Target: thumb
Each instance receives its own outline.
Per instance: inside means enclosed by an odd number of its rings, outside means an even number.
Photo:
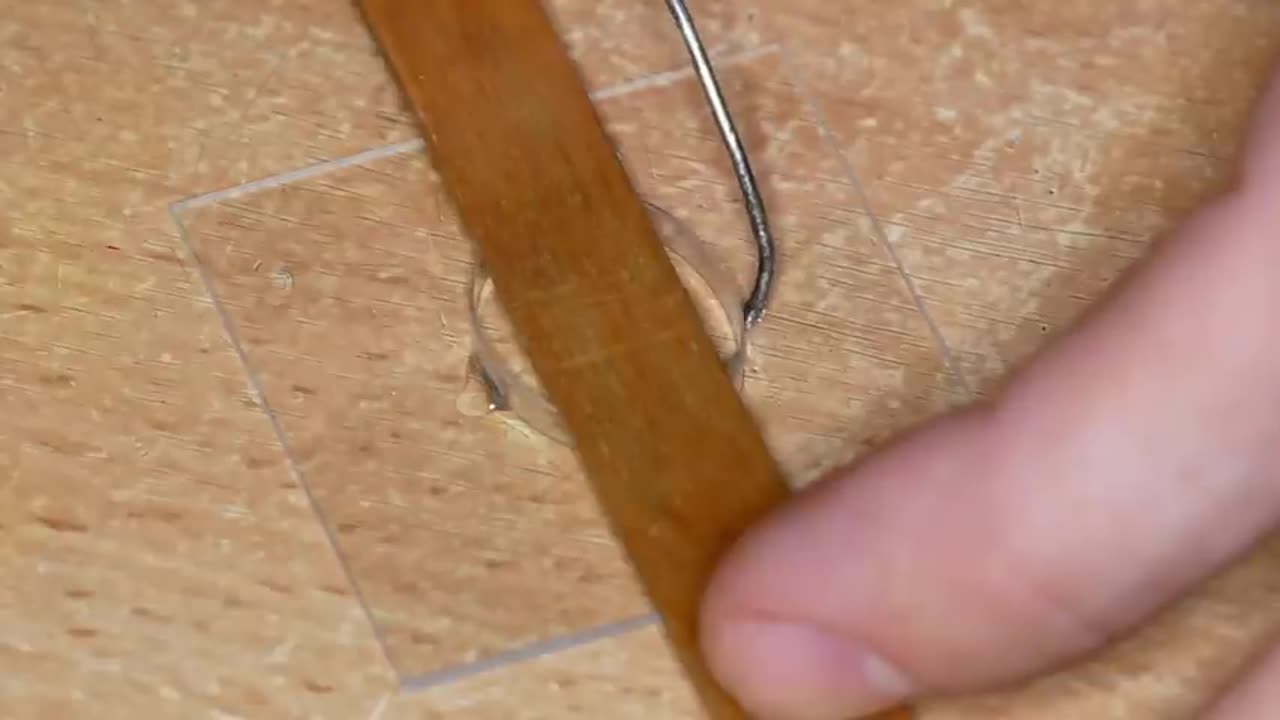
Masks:
[[[937,421],[862,464],[819,483],[747,536],[729,555],[707,591],[702,642],[715,673],[755,715],[767,720],[845,720],[921,695],[984,690],[1050,670],[1099,647],[1211,573],[1266,532],[1280,513],[1280,381],[1272,361],[1280,351],[1280,329],[1270,317],[1280,298],[1273,276],[1280,258],[1273,231],[1280,211],[1265,193],[1242,192],[1202,212],[1130,278],[1105,307],[1016,378],[999,402]],[[1272,151],[1280,135],[1261,131],[1256,142]]]
[[[1256,186],[1273,188],[1280,184],[1280,74],[1272,82],[1270,87],[1263,95],[1258,105],[1251,137],[1247,145],[1249,156],[1245,162],[1246,174],[1256,178]]]

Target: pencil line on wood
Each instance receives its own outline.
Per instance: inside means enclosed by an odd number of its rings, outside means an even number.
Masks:
[[[178,212],[207,206],[316,177],[334,171],[424,149],[425,143],[420,137],[368,149],[354,154],[332,159],[229,187],[195,195],[175,202],[172,207]],[[650,89],[663,87],[694,78],[694,72],[691,67],[651,74],[604,88],[591,94],[592,99],[598,101],[607,100]],[[780,52],[779,44],[771,44],[739,52],[726,54],[714,59],[719,67],[730,67]]]
[[[661,72],[628,81],[591,93],[592,100],[605,100],[648,89],[664,87],[696,77],[693,67],[679,69]],[[775,43],[712,58],[718,68],[731,67],[779,52],[780,46]]]
[[[367,150],[351,155],[330,160],[223,189],[194,196],[174,203],[173,208],[179,213],[192,209],[215,204],[258,192],[273,189],[296,182],[307,180],[331,171],[364,164],[423,148],[425,144],[421,137]]]
[[[367,720],[381,720],[394,695],[389,693],[383,696],[373,708]]]
[[[597,626],[549,639],[535,642],[476,661],[458,665],[438,671],[402,679],[400,687],[403,693],[417,693],[461,680],[495,671],[515,665],[548,657],[570,650],[582,648],[602,641],[619,637],[657,624],[659,620],[655,613]]]
[[[913,304],[921,315],[942,355],[942,359],[967,399],[973,399],[974,389],[964,369],[957,360],[944,335],[891,240],[851,162],[837,140],[818,103],[796,70],[786,47],[779,49],[786,74],[812,116],[825,143],[830,149],[842,168],[860,206],[868,218],[875,239],[883,248],[905,285]]]
[[[261,379],[250,362],[248,354],[240,340],[233,319],[218,295],[211,275],[196,251],[178,210],[171,207],[170,213],[179,241],[193,264],[200,281],[221,325],[225,338],[230,345],[246,377],[246,382],[258,406],[265,416],[284,457],[291,478],[302,491],[328,543],[338,562],[355,599],[363,612],[383,656],[393,669],[395,664],[380,626],[344,553],[324,510],[305,478],[288,443],[287,436],[277,414],[270,404]]]

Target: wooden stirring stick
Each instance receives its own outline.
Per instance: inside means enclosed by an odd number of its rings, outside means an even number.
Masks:
[[[568,430],[596,496],[663,621],[672,646],[712,720],[744,720],[746,713],[713,679],[697,646],[697,619],[701,595],[721,553],[752,523],[788,497],[789,489],[726,372],[600,122],[576,68],[538,0],[363,0],[364,13],[425,131],[430,156],[488,270],[519,341]]]

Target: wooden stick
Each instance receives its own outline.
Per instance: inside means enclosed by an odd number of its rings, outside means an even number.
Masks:
[[[363,0],[365,14],[424,128],[432,160],[488,270],[521,345],[569,431],[596,496],[662,618],[670,641],[712,719],[746,719],[743,710],[715,683],[698,650],[696,624],[702,592],[721,553],[748,526],[787,497],[789,489],[726,372],[602,126],[575,67],[538,0]]]

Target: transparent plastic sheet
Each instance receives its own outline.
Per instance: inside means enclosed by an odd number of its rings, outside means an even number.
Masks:
[[[392,147],[184,206],[178,217],[278,432],[294,473],[305,484],[395,669],[409,688],[427,687],[634,631],[655,621],[568,448],[555,440],[554,420],[506,333],[503,321],[418,143]],[[800,483],[859,450],[867,433],[904,423],[944,403],[945,376],[925,373],[935,348],[892,262],[874,241],[843,170],[790,81],[779,54],[765,48],[716,63],[756,163],[778,235],[780,274],[769,317],[750,331],[751,353],[745,354],[739,309],[753,277],[754,255],[734,179],[694,76],[687,74],[600,92],[597,105],[684,281],[783,467]],[[506,379],[505,395],[545,436],[512,412],[494,412],[472,356],[486,345],[493,354],[483,366]]]

